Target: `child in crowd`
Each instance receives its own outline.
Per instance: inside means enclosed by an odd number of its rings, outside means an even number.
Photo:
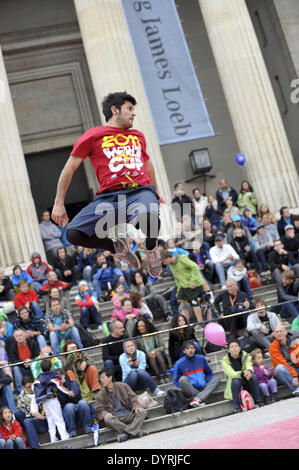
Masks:
[[[29,289],[34,289],[32,277],[25,271],[21,269],[20,265],[16,265],[13,267],[13,271],[12,282],[14,288],[15,294],[19,293],[20,291],[19,281],[24,280],[28,283]]]
[[[9,407],[5,406],[0,409],[0,432],[2,437],[0,441],[1,448],[8,449],[15,449],[13,448],[21,449],[25,449],[26,447],[25,443],[22,437],[22,432],[21,427],[19,422],[15,420],[14,416]],[[3,444],[2,438],[5,442]]]
[[[51,443],[57,441],[56,432],[56,425],[62,440],[69,439],[69,435],[66,429],[65,423],[63,418],[61,406],[57,397],[57,392],[59,391],[74,398],[74,393],[62,385],[60,373],[51,370],[52,364],[51,359],[44,359],[41,363],[42,372],[33,385],[34,392],[37,404],[43,403],[45,414],[47,419]]]
[[[238,285],[240,290],[246,292],[249,298],[253,298],[253,294],[251,290],[250,284],[247,275],[247,270],[245,265],[245,261],[242,259],[238,259],[240,260],[236,260],[235,264],[228,269],[227,274],[227,279],[230,280],[234,280]]]
[[[254,374],[257,376],[260,390],[263,397],[265,397],[265,403],[268,404],[276,402],[277,386],[277,382],[273,375],[274,375],[274,371],[264,364],[263,354],[261,349],[257,348],[251,352],[253,362]],[[270,395],[269,391],[271,393],[271,397]]]

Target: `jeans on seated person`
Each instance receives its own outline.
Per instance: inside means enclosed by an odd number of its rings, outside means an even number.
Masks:
[[[49,338],[50,342],[54,355],[59,354],[60,352],[60,342],[63,340],[71,339],[77,343],[79,345],[80,349],[84,347],[83,346],[78,329],[75,326],[65,331],[56,332],[58,331],[51,331],[49,334]]]
[[[92,307],[82,307],[80,314],[80,323],[86,328],[88,328],[90,324],[94,324],[101,325],[102,323],[101,313],[97,311],[96,307],[94,306],[90,306]]]
[[[224,266],[221,262],[216,262],[215,265],[216,272],[220,282],[221,286],[225,286],[226,280],[226,272],[230,266],[234,265],[235,261],[232,261]]]
[[[48,433],[48,428],[47,419],[43,420],[38,418],[26,418],[24,421],[24,428],[26,432],[29,445],[30,449],[40,449],[40,446],[38,438],[38,434]]]
[[[43,319],[45,317],[44,313],[41,308],[38,302],[34,301],[32,301],[31,304],[31,310],[35,316],[36,318]]]
[[[40,349],[40,351],[42,347],[47,346],[47,343],[45,337],[43,335],[39,335],[35,337],[37,338],[36,339],[38,343]]]
[[[235,409],[239,409],[240,408],[240,404],[239,395],[242,388],[246,389],[252,396],[254,400],[255,403],[259,405],[262,401],[257,377],[253,374],[250,380],[248,382],[246,379],[246,385],[242,384],[242,380],[240,379],[232,379],[231,387],[233,398],[233,404]]]
[[[16,406],[12,389],[10,385],[6,385],[1,388],[0,389],[0,408],[3,406],[8,406],[13,413],[17,410]]]
[[[63,415],[66,425],[68,433],[76,432],[76,422],[83,427],[84,431],[86,431],[91,428],[92,422],[92,414],[91,409],[92,405],[85,400],[81,399],[78,403],[68,403],[64,406],[62,411]]]
[[[280,308],[280,314],[281,318],[296,318],[299,314],[299,303],[287,303],[289,304],[282,305]]]
[[[287,367],[281,364],[280,364],[278,365],[277,365],[274,372],[274,376],[277,380],[280,383],[287,386],[292,393],[297,387],[295,387],[292,383],[293,377]],[[293,367],[297,372],[299,376],[299,369],[294,366]]]
[[[149,373],[145,370],[132,370],[128,375],[124,381],[124,383],[128,384],[134,392],[135,391],[139,389],[148,388],[149,388],[152,393],[157,387],[157,384],[154,382]]]
[[[243,291],[247,294],[249,298],[253,298],[253,295],[249,281],[247,277],[248,276],[244,276],[239,282],[238,280],[238,285],[239,289]]]
[[[26,449],[25,444],[22,438],[17,436],[15,440],[9,439],[5,441],[5,449]]]
[[[13,374],[14,378],[15,386],[18,392],[20,393],[23,389],[22,381],[24,376],[27,376],[32,377],[31,371],[30,368],[25,368],[25,367],[21,365],[19,366],[14,366],[13,369]]]

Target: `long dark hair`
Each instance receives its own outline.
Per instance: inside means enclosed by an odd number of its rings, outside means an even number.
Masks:
[[[246,191],[243,188],[243,183],[247,183],[248,185],[248,190],[249,192],[253,192],[253,189],[249,182],[247,180],[243,180],[241,183],[240,193],[244,193]]]
[[[141,321],[144,322],[146,329],[146,333],[152,333],[157,331],[157,330],[153,323],[147,319],[143,318],[139,318],[136,323],[134,329],[133,333],[133,337],[138,336],[140,336],[140,333],[138,329],[138,326]]]
[[[0,424],[2,427],[5,423],[5,421],[3,417],[3,412],[5,409],[9,409],[10,410],[12,414],[12,418],[11,422],[12,422],[14,418],[13,419],[13,414],[11,410],[8,406],[4,405],[6,406],[1,407],[0,412]]]
[[[180,317],[184,318],[186,326],[187,325],[189,325],[189,323],[187,319],[183,314],[179,313],[174,315],[171,321],[171,328],[176,328],[180,325],[178,325],[179,317]],[[186,339],[191,338],[194,332],[193,327],[189,326],[183,329],[183,334],[185,338]],[[177,330],[171,331],[170,334],[177,335],[179,335],[178,336],[182,334],[178,328]]]

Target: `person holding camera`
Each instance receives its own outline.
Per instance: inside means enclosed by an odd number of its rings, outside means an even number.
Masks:
[[[228,318],[224,317],[237,313],[254,309],[253,300],[244,292],[239,289],[236,281],[230,279],[226,281],[226,290],[221,291],[216,297],[214,304],[218,313],[223,319],[221,322],[226,332],[229,332],[231,336],[236,337],[237,335],[237,331],[246,328],[248,313]]]
[[[62,368],[62,363],[59,358],[55,357],[53,354],[52,347],[48,345],[46,345],[41,348],[40,353],[30,365],[30,369],[34,380],[36,380],[39,376],[41,372],[41,361],[44,359],[50,358],[51,359],[52,367],[52,371]]]

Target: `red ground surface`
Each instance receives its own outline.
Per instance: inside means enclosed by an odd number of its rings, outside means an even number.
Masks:
[[[216,438],[181,447],[185,449],[299,449],[299,416],[291,419],[280,421],[279,422],[256,428],[250,430],[224,436],[220,438]]]

